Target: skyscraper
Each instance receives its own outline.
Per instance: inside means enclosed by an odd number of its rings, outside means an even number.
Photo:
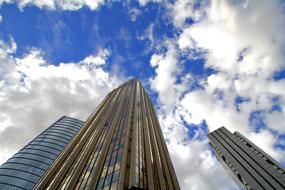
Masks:
[[[273,189],[281,190],[285,189],[285,172],[283,168],[272,158],[259,148],[238,132],[231,133],[224,127],[220,128],[207,135],[210,140],[210,143],[214,150],[218,158],[225,168],[231,173],[237,184],[244,187],[249,190],[266,189],[266,190]]]
[[[29,190],[33,188],[33,187],[44,173],[50,166],[74,136],[80,129],[83,125],[83,122],[79,120],[65,116],[63,116],[39,135],[33,140],[25,146],[11,158],[5,163],[0,167],[0,190]]]
[[[180,189],[172,163],[163,137],[155,111],[147,94],[139,81],[135,79],[133,79],[110,92],[86,121],[84,126],[68,146],[50,168],[36,186],[36,189],[97,189],[104,190],[117,189],[121,190],[126,189],[167,189],[171,190],[176,189]]]

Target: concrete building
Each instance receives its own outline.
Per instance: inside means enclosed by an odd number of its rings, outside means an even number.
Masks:
[[[223,165],[230,173],[238,184],[244,189],[245,188],[249,190],[258,190],[262,189],[271,190],[285,190],[285,172],[283,168],[276,161],[263,151],[238,132],[234,132],[234,135],[224,127],[222,127],[208,134],[208,137],[210,141],[210,144],[215,152],[219,160]]]
[[[74,136],[80,129],[83,125],[83,122],[79,120],[65,116],[62,117],[44,131],[33,140],[25,146],[18,152],[0,167],[0,190],[29,190],[33,188],[33,187],[48,169],[54,161],[69,143]]]
[[[49,169],[44,176],[36,186],[35,189],[89,189],[112,190],[116,189],[123,190],[127,189],[170,190],[176,190],[180,189],[172,163],[162,134],[156,114],[150,99],[139,81],[135,79],[133,79],[110,92],[86,121],[84,126],[60,156]]]

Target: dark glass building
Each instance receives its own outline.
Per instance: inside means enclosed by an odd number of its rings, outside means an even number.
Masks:
[[[230,133],[224,126],[207,135],[210,140],[210,144],[213,148],[219,160],[228,171],[231,173],[237,184],[249,190],[258,190],[262,189],[269,190],[285,190],[285,172],[283,168],[272,158],[259,148],[238,132]]]
[[[49,169],[35,187],[35,189],[86,189],[111,190],[140,189],[157,190],[161,189],[166,190],[176,190],[180,189],[172,163],[163,137],[155,111],[150,99],[139,81],[135,79],[133,79],[110,92],[86,121],[84,126],[65,150]]]
[[[72,117],[63,116],[34,139],[28,144],[24,147],[0,167],[0,190],[31,190],[45,172],[64,149],[70,142],[74,135],[78,133],[79,129],[83,126],[83,122],[77,119],[71,118]]]

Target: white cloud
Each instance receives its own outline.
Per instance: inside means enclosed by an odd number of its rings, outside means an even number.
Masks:
[[[49,63],[43,58],[43,52],[38,49],[31,49],[24,57],[14,57],[13,53],[16,51],[16,43],[12,39],[10,44],[6,44],[0,40],[0,106],[1,113],[0,130],[0,164],[8,158],[22,146],[61,116],[66,115],[72,116],[84,120],[94,110],[101,99],[112,89],[122,83],[125,78],[120,77],[114,73],[106,71],[106,62],[110,52],[105,49],[100,50],[95,54],[91,55],[80,61],[75,63],[61,63],[56,66]],[[18,135],[20,130],[22,135]]]
[[[13,0],[0,0],[0,5],[4,4],[5,3],[11,3],[15,1]]]
[[[204,139],[200,141],[197,136],[190,140],[187,134],[189,129],[185,128],[182,120],[181,119],[182,112],[179,108],[172,112],[165,115],[160,113],[159,118],[165,139],[166,139],[168,148],[174,165],[181,189],[193,190],[197,190],[201,189],[205,190],[220,189],[237,189],[234,183],[227,174],[211,152],[209,148],[208,141]],[[203,133],[202,131],[198,131],[196,134]]]
[[[164,43],[154,43],[156,39],[153,34],[154,24],[151,24],[147,30],[147,36],[151,43],[151,47],[164,44],[167,51],[154,53],[151,58],[150,64],[156,74],[149,79],[151,89],[157,93],[160,106],[159,115],[160,121],[178,177],[182,189],[236,189],[235,185],[224,170],[211,153],[203,129],[199,128],[191,140],[187,135],[190,129],[185,127],[185,123],[199,125],[205,120],[211,132],[221,126],[225,126],[232,131],[236,130],[242,133],[277,160],[285,160],[284,150],[276,150],[273,146],[277,143],[285,143],[278,140],[277,135],[273,135],[268,128],[275,130],[279,134],[284,133],[285,87],[285,80],[274,81],[271,76],[277,71],[284,67],[285,27],[285,16],[280,1],[255,0],[251,1],[204,1],[198,8],[195,1],[178,0],[172,3],[164,3],[167,7],[174,23],[182,32],[179,36]],[[2,128],[0,130],[1,152],[0,159],[6,159],[10,151],[14,151],[34,136],[60,115],[66,114],[84,119],[108,91],[122,81],[120,75],[108,73],[105,69],[110,51],[102,50],[76,63],[62,63],[57,66],[48,63],[42,56],[43,52],[37,49],[33,49],[24,56],[15,58],[13,54],[17,48],[12,39],[9,45],[0,41],[0,119]],[[95,10],[106,1],[75,1],[53,0],[46,1],[32,0],[16,1],[21,9],[31,4],[43,8],[69,10],[75,10],[85,7]],[[190,73],[182,73],[183,64],[179,59],[179,55],[197,51],[205,51],[206,68],[213,68],[215,73],[203,78],[194,76]],[[252,112],[260,109],[264,115],[264,121],[268,127],[256,133],[249,120]],[[23,130],[23,137],[13,136],[17,130],[26,128],[32,133]],[[244,97],[246,101],[235,104],[237,96]],[[154,1],[148,0],[138,0],[141,6]],[[278,104],[281,110],[271,111],[272,106]],[[191,18],[195,23],[191,25],[186,21]],[[192,88],[195,81],[201,88]],[[132,19],[135,20],[138,12],[133,12]],[[27,118],[34,118],[26,123],[21,122]],[[0,0],[0,4],[14,1]],[[277,103],[271,99],[278,97]],[[196,58],[191,53],[190,58]],[[4,138],[11,135],[10,139]],[[199,136],[205,137],[200,140]]]
[[[104,50],[99,50],[99,53],[95,55],[92,55],[87,57],[82,61],[83,63],[88,65],[90,66],[94,65],[92,66],[97,66],[106,64],[106,60],[109,55],[110,55],[110,51],[106,49],[102,49]]]
[[[136,8],[130,8],[128,12],[129,12],[130,19],[134,22],[136,21],[138,16],[142,14],[140,13],[142,13],[140,9]]]
[[[246,132],[243,126],[246,126],[248,118],[243,116],[243,115],[236,111],[234,107],[228,106],[221,100],[217,100],[216,97],[202,90],[197,90],[186,94],[184,98],[181,101],[181,105],[183,109],[187,110],[187,113],[191,115],[189,123],[200,124],[205,118],[210,130],[210,132],[222,126],[225,126],[230,129],[238,129],[242,132]]]
[[[285,156],[283,151],[274,149],[274,145],[277,143],[277,139],[274,137],[272,133],[267,130],[261,130],[261,131],[257,133],[253,132],[246,134],[246,137],[249,139],[253,139],[254,143],[264,151],[272,157],[279,161],[280,161],[285,158],[283,157]]]
[[[159,117],[164,136],[166,139],[169,151],[173,161],[178,179],[182,189],[202,189],[206,190],[215,189],[227,189],[230,187],[235,188],[235,185],[224,172],[213,180],[215,175],[222,172],[223,168],[217,164],[217,159],[211,154],[206,140],[199,141],[198,137],[200,132],[196,132],[196,136],[191,140],[189,139],[188,134],[189,129],[185,128],[182,120],[192,123],[200,124],[201,120],[204,119],[206,109],[201,104],[207,105],[207,107],[213,110],[212,114],[219,116],[220,112],[226,110],[214,110],[212,106],[214,106],[216,102],[208,102],[209,98],[202,93],[191,97],[197,98],[190,103],[196,102],[196,104],[190,104],[186,101],[189,101],[190,95],[188,94],[181,100],[182,93],[193,83],[191,75],[187,74],[180,78],[181,82],[176,84],[177,76],[181,69],[178,63],[178,54],[177,50],[173,45],[168,43],[167,46],[168,48],[166,52],[162,54],[154,54],[151,58],[150,63],[153,68],[155,68],[155,77],[150,79],[150,84],[152,89],[157,92],[160,104],[160,108]],[[221,119],[216,118],[212,123]],[[192,166],[188,166],[190,162]],[[226,121],[225,119],[219,122]]]
[[[27,6],[32,5],[36,6],[40,8],[45,8],[53,10],[58,9],[66,10],[70,10],[72,11],[80,9],[84,7],[86,7],[92,10],[94,10],[105,3],[105,0],[0,0],[0,6],[5,3],[17,3],[20,9],[22,10]]]
[[[270,125],[270,128],[280,131],[284,133],[285,133],[285,115],[283,109],[280,113],[280,111],[273,111],[273,112],[266,115],[266,122],[269,127]]]
[[[210,51],[208,58],[208,66],[223,70],[230,72],[239,72],[249,74],[254,74],[259,71],[266,76],[270,75],[274,70],[279,69],[283,62],[281,60],[280,51],[284,42],[282,35],[284,31],[284,27],[280,27],[280,23],[284,22],[284,16],[282,13],[282,9],[278,8],[277,2],[259,1],[251,1],[246,8],[237,4],[232,4],[226,1],[213,1],[211,6],[208,10],[208,17],[193,25],[184,29],[181,37],[185,45],[188,37],[188,43],[191,44],[193,39],[196,42],[198,47],[204,48]],[[238,65],[234,64],[238,58],[238,54],[245,48],[249,48],[249,50],[244,58]],[[267,18],[278,18],[273,21]]]
[[[154,54],[151,59],[151,64],[155,69],[156,76],[152,79],[150,79],[151,88],[156,91],[159,92],[159,100],[165,107],[169,108],[172,104],[175,99],[176,94],[176,90],[172,87],[175,83],[175,78],[177,71],[178,64],[176,58],[176,52],[175,48],[170,45],[168,50],[165,54],[159,55],[161,54]]]
[[[28,5],[34,5],[40,8],[44,8],[55,9],[55,1],[53,0],[20,0],[19,2],[18,0],[18,5],[21,10],[23,10],[24,7]]]
[[[185,21],[189,18],[193,19],[193,21],[199,21],[203,16],[205,14],[203,10],[201,9],[209,2],[207,1],[200,1],[200,9],[194,8],[195,7],[194,5],[198,3],[194,0],[187,0],[189,1],[182,0],[178,0],[173,3],[175,4],[168,4],[170,11],[170,13],[173,19],[173,23],[178,27],[180,27],[184,25]]]
[[[156,67],[159,65],[160,61],[163,61],[161,60],[165,57],[163,55],[159,54],[153,54],[150,61],[151,66],[155,68]]]
[[[273,73],[285,66],[284,61],[285,56],[282,50],[285,46],[285,41],[282,36],[285,31],[285,27],[280,27],[280,23],[285,22],[285,16],[282,10],[278,5],[278,1],[251,1],[247,3],[237,4],[231,3],[227,1],[213,1],[207,11],[207,17],[205,17],[199,22],[193,25],[184,27],[178,41],[181,50],[199,47],[209,52],[206,55],[206,67],[214,68],[217,72],[206,79],[207,83],[203,85],[205,89],[201,93],[208,97],[210,102],[217,101],[212,105],[221,110],[227,111],[227,115],[240,115],[245,126],[250,125],[244,122],[248,120],[250,113],[255,110],[262,109],[270,110],[274,103],[270,98],[274,96],[279,96],[284,97],[284,87],[282,87],[283,80],[277,81],[272,80]],[[214,124],[208,121],[212,120],[215,121],[213,114],[206,114],[214,112],[210,107],[203,111],[205,116],[199,119],[206,119],[211,129],[215,129]],[[234,100],[237,95],[248,98],[248,102],[243,102],[240,106],[240,112],[235,111]],[[218,89],[223,95],[222,101],[216,95]],[[196,101],[188,101],[187,103],[191,105],[197,103],[196,99],[192,99]],[[197,114],[191,108],[193,116]],[[278,18],[275,20],[268,20],[268,18]],[[279,102],[283,107],[285,102]],[[192,96],[195,91],[188,94]],[[204,109],[208,105],[202,105]],[[229,119],[227,118],[228,121],[236,121]],[[279,130],[281,128],[272,127]],[[238,128],[238,125],[234,127]]]
[[[202,129],[197,131],[192,140],[186,135],[188,130],[184,123],[199,125],[205,121],[210,132],[222,126],[226,126],[232,132],[239,131],[250,139],[271,156],[280,161],[285,159],[284,150],[274,148],[276,144],[282,143],[278,138],[279,134],[284,134],[285,80],[274,81],[273,77],[274,73],[285,67],[284,61],[285,57],[284,51],[285,41],[283,36],[285,32],[285,15],[283,10],[284,4],[280,5],[280,1],[232,1],[218,0],[204,3],[197,8],[194,1],[177,1],[172,4],[167,4],[175,26],[180,28],[182,32],[179,37],[168,41],[172,43],[166,45],[167,52],[160,54],[155,54],[151,57],[150,64],[155,70],[155,75],[150,78],[151,89],[157,92],[160,105],[160,122],[171,153],[182,189],[225,189],[235,188],[234,184],[221,175],[225,172],[209,152],[209,148],[205,140],[196,139]],[[183,65],[179,60],[179,55],[196,50],[205,52],[204,57],[206,61],[204,68],[211,68],[216,71],[208,76],[192,76],[188,73],[183,74],[180,69]],[[263,119],[267,126],[256,134],[254,124],[251,120],[255,111],[260,111],[263,115]],[[273,111],[270,109],[277,104],[282,109]],[[195,23],[191,25],[186,20],[191,18]],[[241,97],[243,101],[236,103],[237,97]],[[194,81],[200,88],[192,87]],[[192,168],[187,170],[190,162]],[[182,80],[187,76],[188,81]],[[278,133],[272,133],[271,129]],[[211,165],[211,169],[206,167]],[[225,185],[225,181],[230,183]]]
[[[77,10],[85,6],[93,10],[97,9],[100,5],[104,4],[104,0],[57,0],[56,2],[57,6],[63,9],[64,10]]]
[[[185,81],[187,80],[189,76],[184,76],[185,80],[181,80],[185,82],[180,84],[181,85],[176,84],[176,76],[181,69],[181,65],[177,62],[177,51],[175,47],[173,46],[172,42],[168,41],[170,42],[166,42],[168,49],[167,47],[167,52],[159,54],[153,54],[150,61],[151,66],[155,69],[155,71],[156,75],[152,78],[148,81],[150,81],[151,89],[157,92],[158,92],[159,97],[158,97],[160,102],[163,107],[164,105],[164,109],[168,110],[172,107],[176,100],[181,94],[179,93],[184,90],[186,86],[185,86],[187,82]]]
[[[138,0],[138,2],[140,5],[141,6],[145,6],[149,3],[153,3],[151,2],[155,3],[158,3],[163,1],[161,0]]]

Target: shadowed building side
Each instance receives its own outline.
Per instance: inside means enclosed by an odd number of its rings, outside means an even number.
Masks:
[[[272,158],[237,131],[233,134],[224,127],[222,127],[208,134],[208,137],[211,145],[219,160],[225,168],[225,169],[229,171],[237,183],[239,185],[249,190],[265,189],[268,190],[275,189],[280,190],[285,189],[285,172],[283,168]]]
[[[33,140],[24,147],[0,167],[0,189],[3,190],[7,189],[12,190],[31,190],[38,181],[44,173],[51,165],[54,161],[64,149],[66,146],[83,125],[84,122],[67,116],[63,116],[39,135]]]
[[[149,98],[141,84],[138,80],[133,79],[110,92],[86,121],[84,126],[65,150],[52,166],[46,174],[36,186],[35,189],[89,189],[112,190],[117,189],[121,190],[126,189],[167,189],[171,190],[176,189],[180,189],[172,163],[152,104]]]

